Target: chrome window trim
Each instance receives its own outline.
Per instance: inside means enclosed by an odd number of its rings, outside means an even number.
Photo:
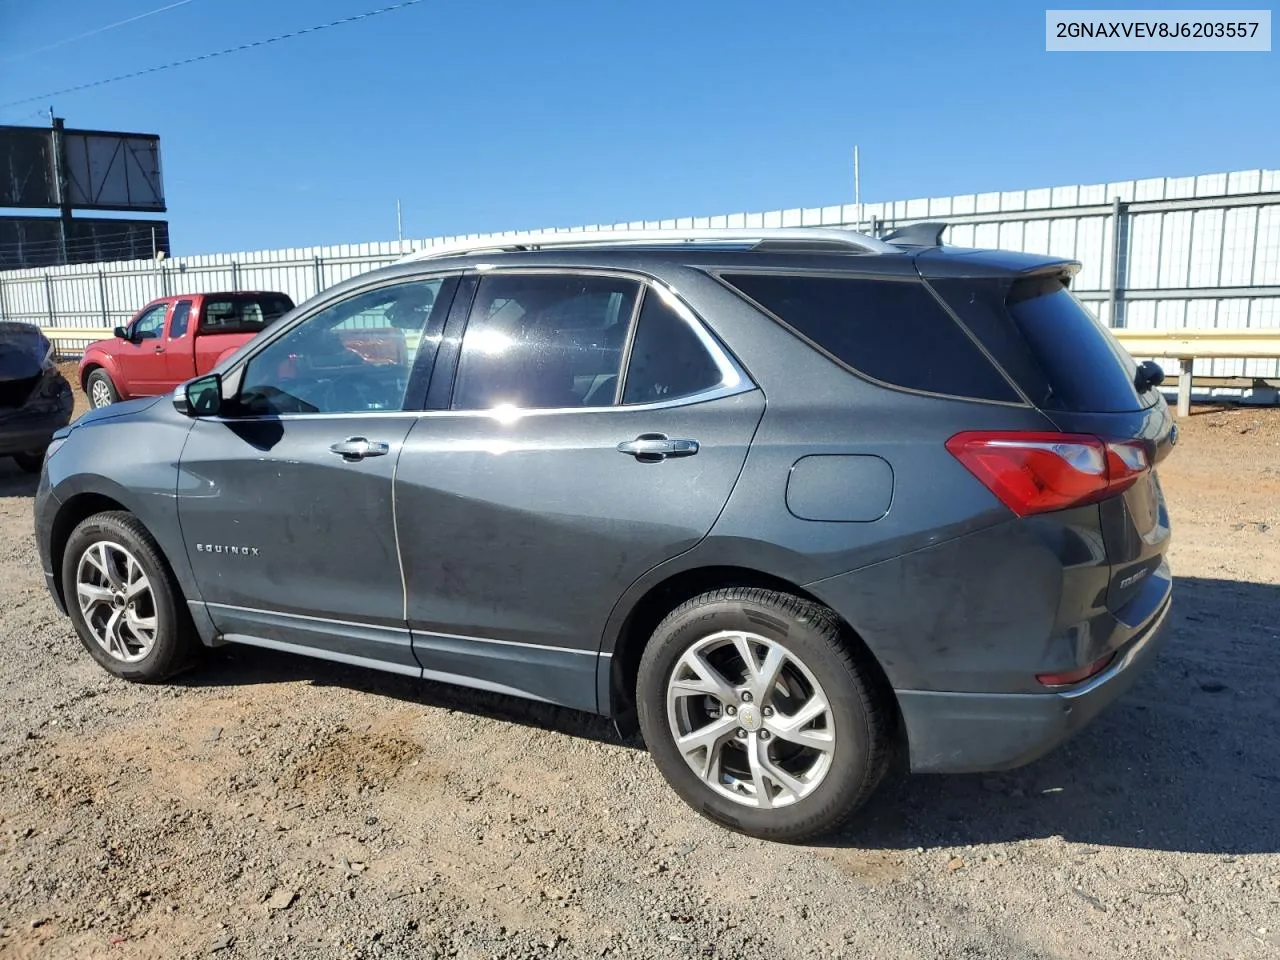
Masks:
[[[696,394],[671,400],[642,404],[589,407],[540,408],[531,409],[498,407],[482,410],[361,411],[346,413],[323,413],[307,414],[291,413],[254,417],[199,417],[200,421],[230,423],[249,423],[299,420],[312,421],[381,418],[395,419],[446,418],[493,419],[504,423],[536,416],[557,416],[567,414],[613,414],[633,411],[644,412],[669,409],[717,400],[752,392],[759,389],[753,382],[745,381],[734,387],[719,387]]]
[[[688,325],[721,372],[721,381],[713,387],[688,396],[642,404],[625,405],[620,403],[586,407],[532,408],[497,407],[480,410],[384,410],[329,413],[287,413],[250,417],[206,417],[201,419],[213,422],[234,423],[274,421],[385,418],[438,418],[443,417],[486,418],[507,422],[537,416],[592,413],[643,412],[664,410],[727,398],[759,389],[739,363],[731,356],[673,287],[657,278],[633,271],[606,268],[541,266],[492,265],[482,276],[501,274],[541,274],[606,276],[636,282],[641,288],[628,337],[630,342],[644,296],[652,291]],[[225,375],[227,379],[246,368],[253,356],[248,356],[238,365],[236,372]],[[394,283],[416,282],[430,277],[403,276]],[[353,297],[383,284],[372,284],[353,292]],[[431,277],[441,274],[459,274],[458,270],[432,271]],[[333,303],[307,314],[308,319]],[[304,318],[290,325],[290,330],[305,322]]]

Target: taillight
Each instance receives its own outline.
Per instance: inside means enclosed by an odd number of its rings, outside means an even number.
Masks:
[[[1091,663],[1077,669],[1064,672],[1037,674],[1036,679],[1043,685],[1047,687],[1054,687],[1074,685],[1099,674],[1111,664],[1117,655],[1113,651]]]
[[[1118,494],[1135,483],[1150,467],[1146,445],[1132,441],[1109,441],[1090,435],[1010,431],[975,431],[959,433],[946,442],[947,449],[1017,516],[1027,516],[1096,502]]]

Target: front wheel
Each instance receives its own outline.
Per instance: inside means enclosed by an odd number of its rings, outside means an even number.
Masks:
[[[106,370],[100,368],[93,371],[86,380],[85,386],[90,405],[94,409],[105,407],[119,400],[119,394]]]
[[[888,766],[893,712],[875,666],[827,608],[788,594],[753,588],[734,588],[701,595],[678,607],[659,624],[641,660],[636,703],[644,738],[659,770],[683,799],[706,816],[730,828],[764,839],[797,842],[828,832],[847,819],[869,796]]]
[[[165,560],[152,537],[133,515],[120,510],[96,514],[81,522],[71,534],[64,553],[61,574],[67,609],[82,643],[98,663],[114,675],[133,681],[162,681],[190,664],[200,648],[188,613]]]

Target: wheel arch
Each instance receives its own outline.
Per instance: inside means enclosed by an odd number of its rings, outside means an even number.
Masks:
[[[750,567],[720,564],[687,568],[671,574],[650,587],[629,607],[612,636],[612,646],[601,650],[609,656],[601,658],[599,689],[601,713],[612,718],[623,733],[633,733],[636,727],[634,698],[641,656],[656,627],[669,612],[693,597],[718,589],[734,587],[757,587],[790,594],[827,608],[839,622],[846,641],[860,649],[876,674],[873,679],[886,693],[893,705],[899,731],[904,729],[896,696],[882,666],[873,651],[859,633],[846,619],[801,585],[783,577]]]
[[[99,370],[104,371],[109,378],[120,400],[130,399],[131,395],[126,390],[122,389],[121,380],[109,356],[98,354],[86,356],[79,370],[80,385],[83,393],[88,394],[88,380],[93,373]]]
[[[81,366],[79,372],[79,385],[81,390],[87,394],[87,386],[88,380],[92,373],[99,369],[105,369],[104,365],[96,360],[86,360]]]

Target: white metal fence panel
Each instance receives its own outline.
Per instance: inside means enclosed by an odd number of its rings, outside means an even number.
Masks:
[[[870,204],[848,204],[601,225],[612,229],[657,229],[683,227],[851,226],[875,232],[923,219],[944,219],[949,225],[943,239],[956,245],[993,247],[1074,258],[1083,265],[1072,286],[1102,323],[1144,329],[1280,327],[1280,170],[1249,171],[917,199]],[[282,290],[300,303],[342,280],[393,262],[406,252],[462,238],[444,237],[432,239],[224,253],[152,261],[94,264],[0,273],[0,317],[52,327],[109,329],[125,322],[147,302],[161,295],[234,289]],[[1280,378],[1280,361],[1213,360],[1196,368],[1200,375]],[[485,237],[516,237],[526,231],[508,231]]]

